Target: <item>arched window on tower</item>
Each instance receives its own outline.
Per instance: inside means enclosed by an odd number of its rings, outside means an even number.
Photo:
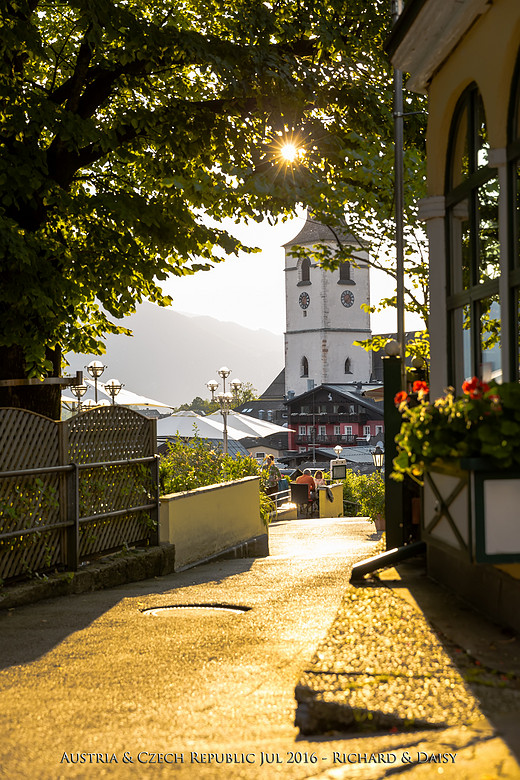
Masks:
[[[346,374],[350,374],[352,373],[351,366],[351,360],[348,356],[345,361],[344,368],[344,373]]]
[[[301,262],[300,269],[300,283],[306,283],[310,284],[310,273],[311,263],[309,258],[305,257]]]
[[[304,355],[301,360],[300,371],[300,376],[303,377],[308,377],[309,373],[309,369],[308,360]]]
[[[339,267],[339,282],[351,282],[351,265],[349,261],[342,263]]]

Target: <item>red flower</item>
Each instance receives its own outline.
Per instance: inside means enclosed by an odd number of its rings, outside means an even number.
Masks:
[[[429,390],[428,385],[425,381],[422,381],[418,380],[413,383],[413,392],[417,392],[421,390],[427,391]]]
[[[428,384],[424,381],[418,380],[413,383],[412,389],[414,393],[420,393],[423,395],[428,393],[429,389]]]
[[[408,400],[408,394],[404,391],[400,391],[395,395],[394,400],[395,405],[398,405]]]
[[[471,399],[477,399],[481,397],[484,393],[489,391],[489,384],[482,382],[478,377],[474,377],[470,380],[466,380],[462,385],[462,389],[465,394],[469,395]]]
[[[462,387],[462,391],[466,394],[471,394],[478,387],[479,381],[478,377],[474,377],[470,380],[463,381]]]

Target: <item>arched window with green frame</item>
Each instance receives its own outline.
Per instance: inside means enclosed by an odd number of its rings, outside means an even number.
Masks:
[[[520,381],[520,228],[520,51],[519,53],[512,83],[509,111],[507,157],[508,157],[509,215],[511,228],[509,238],[508,265],[508,283],[510,312],[509,325],[511,350],[509,355],[510,365],[510,375],[512,380]]]
[[[447,240],[447,302],[449,359],[448,375],[450,383],[460,390],[463,380],[475,375],[485,379],[501,376],[499,277],[500,273],[500,250],[498,228],[498,211],[499,189],[496,169],[488,167],[489,146],[483,102],[476,84],[471,84],[461,96],[454,111],[449,138],[446,177]]]

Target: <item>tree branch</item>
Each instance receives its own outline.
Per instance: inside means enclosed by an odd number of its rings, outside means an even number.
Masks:
[[[77,110],[80,98],[80,94],[86,78],[93,53],[90,45],[88,42],[88,35],[92,28],[91,24],[87,29],[84,37],[80,45],[76,62],[76,66],[73,74],[70,80],[70,87],[68,99],[66,105],[66,109],[73,112]]]

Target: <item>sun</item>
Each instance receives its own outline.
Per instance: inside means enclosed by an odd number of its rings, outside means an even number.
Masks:
[[[280,150],[280,154],[284,161],[290,163],[294,162],[299,156],[300,151],[296,145],[292,143],[287,143],[282,146]]]

